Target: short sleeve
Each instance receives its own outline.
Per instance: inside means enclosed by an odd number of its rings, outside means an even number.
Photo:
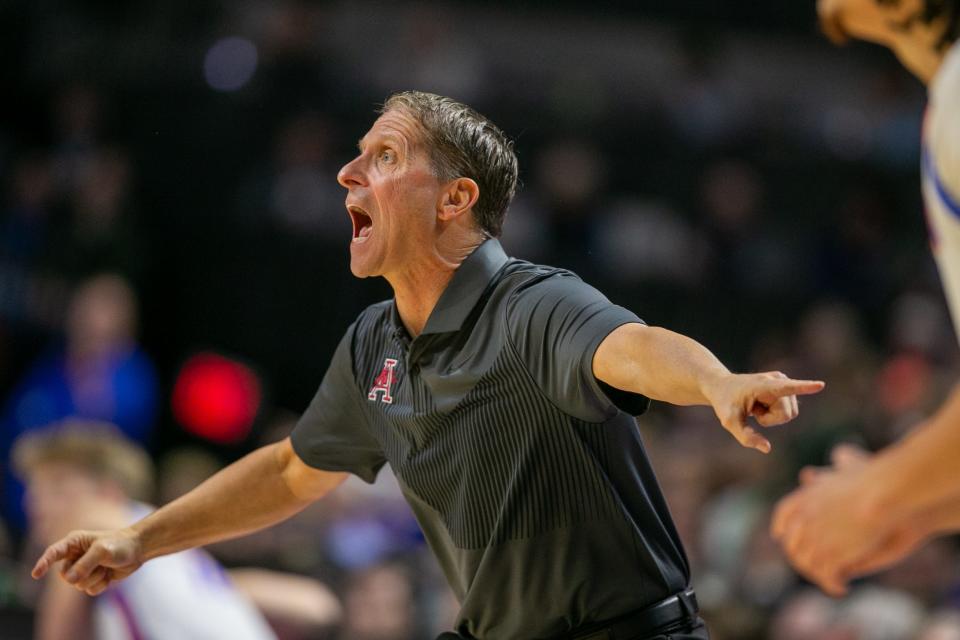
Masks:
[[[351,325],[339,343],[329,367],[314,398],[294,429],[290,437],[294,451],[309,466],[328,471],[343,471],[353,473],[370,484],[374,481],[379,470],[386,461],[381,445],[370,433],[360,404],[359,389],[355,382],[352,353],[355,325]]]
[[[643,396],[615,389],[597,380],[593,373],[593,357],[600,343],[615,329],[625,324],[642,322],[633,312],[612,303],[598,291],[569,272],[560,272],[549,276],[519,290],[512,296],[507,308],[507,326],[511,342],[540,388],[557,407],[575,417],[592,422],[606,421],[620,410],[636,415],[644,413],[650,401]]]

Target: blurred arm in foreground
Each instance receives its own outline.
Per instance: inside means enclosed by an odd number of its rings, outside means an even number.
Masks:
[[[824,472],[806,472],[804,486],[782,500],[776,509],[771,530],[797,569],[831,595],[844,595],[848,581],[899,561],[929,537],[960,529],[960,387],[935,416],[899,443],[870,459],[843,449],[836,454],[834,469]],[[824,31],[835,41],[857,38],[885,46],[928,87],[929,101],[923,133],[923,192],[935,255],[956,328],[960,328],[960,47],[954,44],[960,31],[960,0],[820,0],[817,6]]]

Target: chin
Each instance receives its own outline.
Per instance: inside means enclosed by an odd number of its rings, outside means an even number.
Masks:
[[[362,279],[367,278],[372,276],[361,268],[355,267],[351,264],[351,272],[354,277]]]
[[[384,262],[382,250],[378,246],[352,246],[350,256],[350,269],[353,275],[358,278],[363,278],[376,277],[382,275],[383,271],[382,267]]]
[[[350,269],[353,276],[363,279],[364,278],[374,277],[380,274],[368,264],[365,264],[369,261],[364,261],[353,258],[350,263]]]

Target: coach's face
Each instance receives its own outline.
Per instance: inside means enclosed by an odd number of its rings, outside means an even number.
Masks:
[[[420,254],[432,250],[438,202],[442,187],[433,170],[428,149],[423,145],[421,127],[411,116],[400,110],[392,110],[380,116],[359,143],[359,155],[340,170],[337,181],[348,190],[346,206],[353,223],[353,235],[351,245],[351,270],[356,277],[387,276],[396,273]]]

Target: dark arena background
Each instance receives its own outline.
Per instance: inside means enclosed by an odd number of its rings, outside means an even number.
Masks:
[[[285,437],[310,400],[345,328],[366,305],[391,295],[383,280],[355,280],[349,272],[350,221],[336,176],[391,91],[412,88],[444,94],[473,105],[516,139],[522,188],[508,215],[502,243],[511,255],[571,269],[645,320],[693,336],[738,370],[778,370],[828,381],[828,392],[803,401],[799,420],[769,433],[775,449],[769,457],[737,446],[709,411],[657,405],[638,422],[691,561],[697,595],[716,640],[951,640],[960,638],[960,554],[953,539],[939,539],[891,570],[856,584],[846,599],[831,600],[796,576],[767,532],[772,504],[793,486],[802,465],[823,464],[834,443],[853,440],[873,450],[888,444],[935,409],[958,376],[956,343],[929,248],[919,187],[919,140],[926,92],[889,52],[862,44],[834,47],[818,30],[814,1],[478,2],[78,2],[0,0],[0,457],[4,483],[0,554],[0,638],[39,638],[40,616],[70,615],[43,605],[43,584],[29,580],[29,568],[41,547],[31,531],[9,458],[15,436],[73,414],[108,419],[148,449],[158,474],[150,502],[164,504],[256,446]],[[283,639],[416,640],[433,638],[452,623],[457,607],[388,469],[372,487],[355,480],[286,524],[209,549],[251,592]],[[129,360],[78,372],[72,354],[136,342]]]

